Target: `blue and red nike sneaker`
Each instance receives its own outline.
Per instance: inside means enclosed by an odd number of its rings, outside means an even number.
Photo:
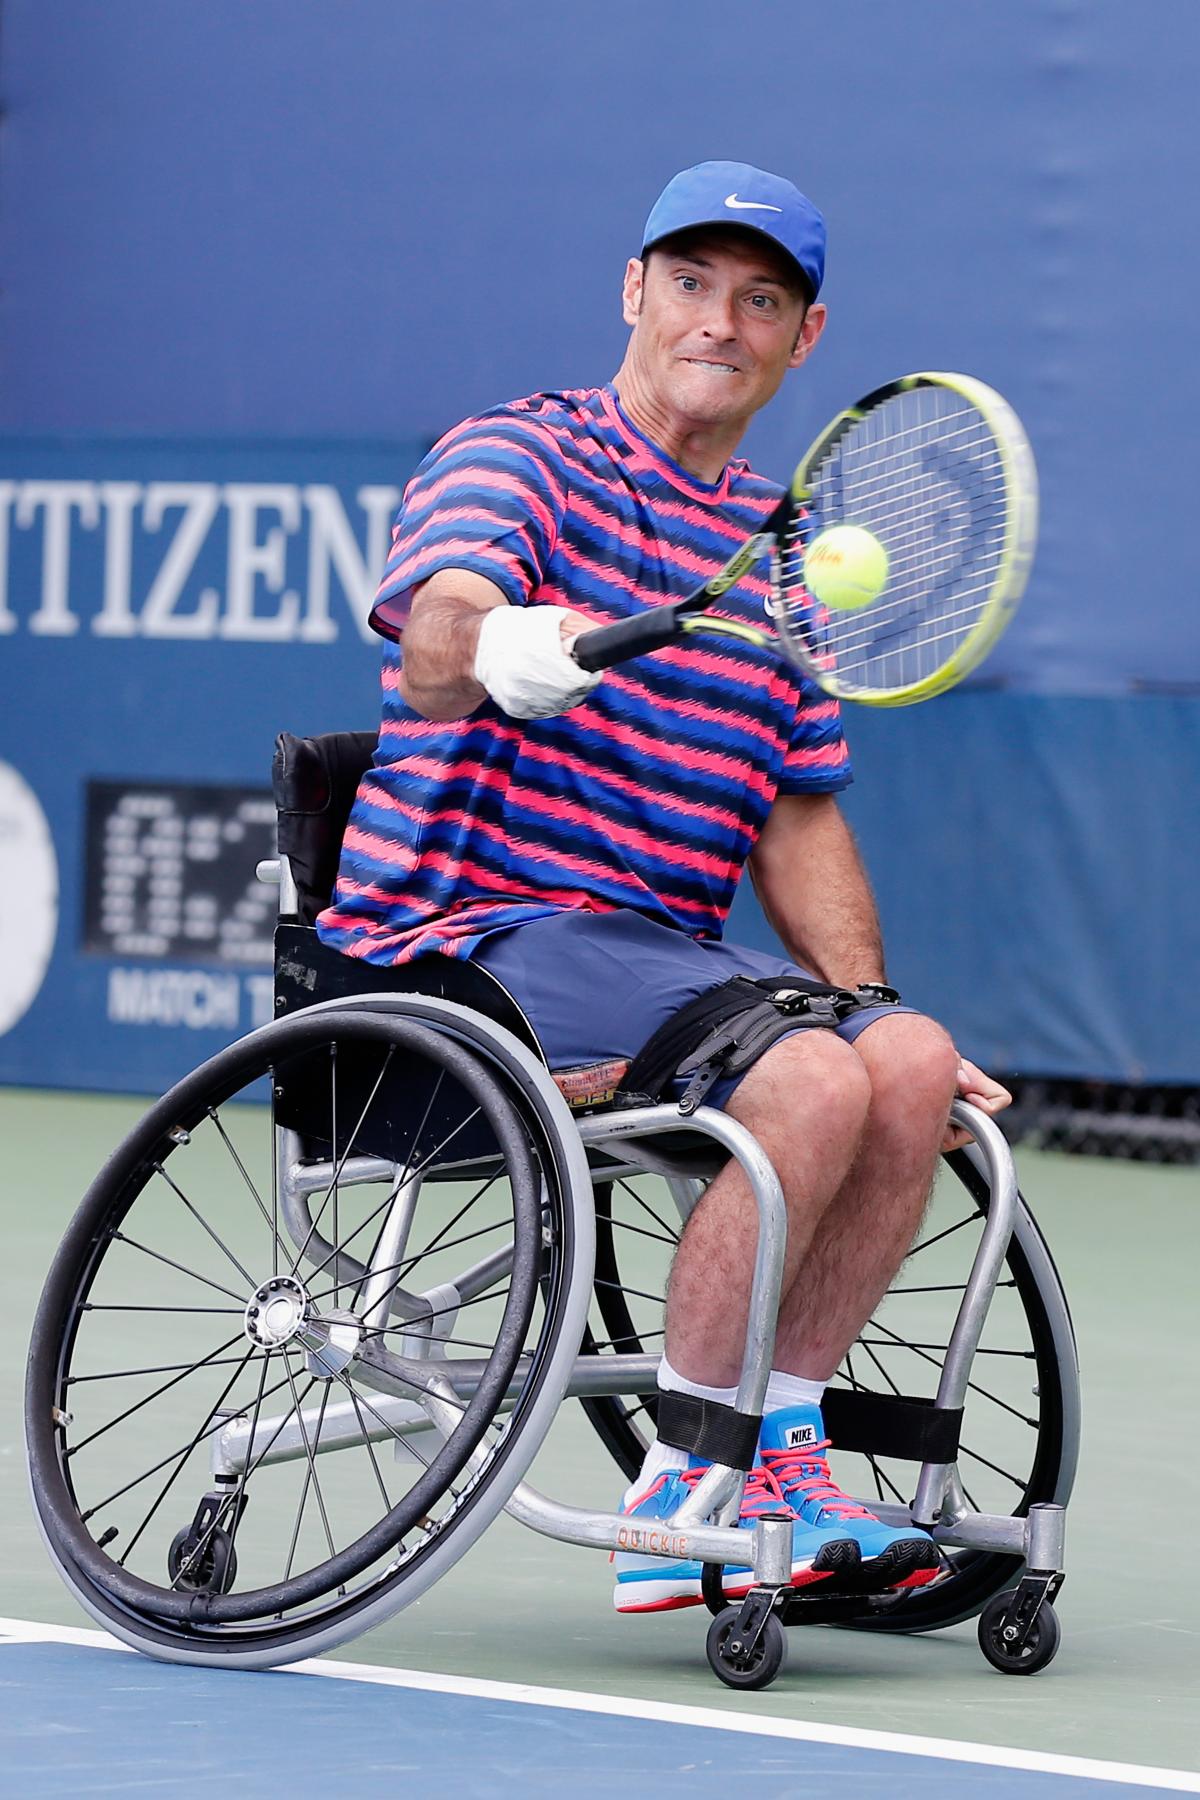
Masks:
[[[737,1526],[751,1532],[763,1513],[781,1513],[793,1517],[792,1586],[801,1587],[833,1575],[852,1579],[857,1573],[860,1553],[852,1535],[844,1530],[813,1526],[796,1519],[769,1472],[760,1465],[747,1474]],[[631,1548],[613,1553],[616,1576],[614,1607],[621,1612],[644,1612],[675,1609],[702,1603],[700,1562],[640,1552],[631,1541]],[[659,1475],[645,1491],[628,1499],[622,1510],[635,1523],[639,1541],[670,1546],[670,1520],[710,1465],[692,1456],[686,1470]],[[723,1586],[727,1598],[743,1597],[754,1583],[751,1566],[727,1566]],[[655,1530],[660,1520],[664,1530]]]
[[[766,1414],[760,1434],[760,1457],[787,1504],[805,1524],[856,1540],[862,1560],[856,1576],[838,1584],[839,1590],[866,1594],[924,1586],[936,1578],[942,1563],[933,1539],[918,1527],[893,1528],[876,1518],[865,1506],[845,1494],[833,1481],[825,1453],[830,1447],[818,1405],[799,1405]]]

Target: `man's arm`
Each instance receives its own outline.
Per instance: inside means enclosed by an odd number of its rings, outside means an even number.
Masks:
[[[465,717],[483,702],[487,694],[474,675],[478,636],[484,615],[495,607],[509,604],[499,586],[470,570],[448,569],[436,573],[416,590],[403,634],[404,659],[398,687],[402,697],[413,709],[431,721],[447,721]]]
[[[852,836],[832,795],[800,796],[778,797],[748,864],[762,910],[790,954],[799,964],[831,983],[852,989],[862,982],[885,980],[881,938],[874,900]],[[958,1091],[987,1114],[994,1115],[1011,1103],[1011,1093],[965,1058],[959,1058]],[[941,1149],[957,1149],[970,1140],[971,1133],[948,1126]]]
[[[885,980],[881,935],[873,896],[853,838],[833,794],[778,796],[749,861],[750,875],[764,914],[792,957],[819,978],[851,989],[860,983]]]
[[[499,608],[508,610],[508,599],[498,586],[473,571],[452,568],[438,572],[416,590],[403,632],[404,660],[398,687],[403,699],[424,718],[440,722],[466,717],[488,697],[489,686],[493,697],[516,717],[545,717],[567,709],[595,685],[601,676],[585,674],[564,656],[576,636],[594,626],[585,616],[560,607],[514,608],[511,615],[493,624],[516,628],[500,646],[501,667],[493,638],[483,665],[478,664],[480,632],[488,615]],[[488,688],[476,676],[477,666],[487,675]],[[544,642],[543,623],[552,636],[549,646]]]

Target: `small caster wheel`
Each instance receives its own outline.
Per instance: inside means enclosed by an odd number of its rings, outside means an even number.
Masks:
[[[786,1660],[787,1634],[778,1617],[773,1614],[768,1617],[751,1658],[747,1661],[733,1646],[738,1645],[737,1625],[741,1610],[740,1606],[729,1606],[715,1618],[707,1633],[706,1650],[711,1669],[724,1684],[736,1689],[762,1689],[776,1678]]]
[[[1049,1601],[1043,1602],[1024,1644],[1018,1650],[1005,1635],[1006,1628],[1015,1633],[1015,1628],[1004,1623],[1015,1596],[1014,1590],[995,1595],[985,1606],[979,1618],[978,1635],[981,1650],[990,1664],[1002,1673],[1032,1675],[1048,1665],[1058,1651],[1061,1635],[1061,1624]]]
[[[199,1554],[189,1560],[189,1548],[198,1540],[194,1524],[177,1533],[168,1551],[167,1564],[172,1585],[180,1591],[226,1594],[233,1588],[237,1572],[237,1558],[233,1542],[228,1532],[219,1527],[211,1530]]]

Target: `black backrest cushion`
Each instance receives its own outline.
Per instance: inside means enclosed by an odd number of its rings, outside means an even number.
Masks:
[[[329,904],[335,883],[342,841],[361,777],[371,764],[378,739],[375,732],[341,732],[303,739],[284,732],[277,737],[272,768],[273,789],[277,813],[279,852],[287,857],[299,897],[298,915],[302,923],[312,924],[319,912]]]

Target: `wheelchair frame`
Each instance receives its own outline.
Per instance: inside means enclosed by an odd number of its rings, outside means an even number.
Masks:
[[[300,1649],[222,1651],[224,1666],[262,1667],[329,1648],[381,1621],[428,1589],[501,1510],[546,1536],[587,1547],[705,1563],[705,1598],[717,1616],[707,1649],[714,1672],[731,1686],[766,1686],[784,1660],[781,1622],[830,1622],[888,1629],[885,1604],[807,1595],[790,1587],[791,1527],[787,1518],[765,1516],[749,1533],[735,1528],[744,1473],[714,1462],[673,1517],[647,1526],[620,1514],[565,1505],[537,1491],[523,1479],[563,1399],[643,1395],[654,1390],[658,1356],[642,1354],[581,1355],[596,1261],[593,1184],[615,1168],[623,1175],[664,1174],[683,1215],[703,1192],[692,1159],[661,1153],[653,1140],[681,1133],[676,1105],[630,1106],[573,1117],[549,1071],[528,1046],[495,1021],[437,995],[383,990],[314,1001],[303,1014],[332,1026],[347,1019],[394,1016],[432,1030],[499,1070],[537,1116],[561,1157],[574,1240],[571,1281],[557,1344],[499,1482],[485,1494],[467,1543],[448,1529],[396,1602],[389,1591],[355,1611],[350,1629],[334,1626],[309,1633]],[[310,1448],[316,1408],[296,1406],[281,1418],[235,1412],[209,1438],[211,1477],[218,1494],[245,1481],[246,1471],[395,1435],[428,1432],[436,1443],[449,1441],[485,1374],[486,1361],[439,1354],[438,1307],[422,1294],[420,1307],[399,1308],[404,1334],[401,1378],[374,1361],[352,1314],[309,1321],[303,1344],[331,1374],[353,1362],[378,1397],[366,1428],[357,1402],[321,1403],[320,1444]],[[1031,1673],[1054,1655],[1058,1631],[1049,1609],[1063,1578],[1065,1504],[1072,1482],[1079,1418],[1073,1342],[1065,1306],[1051,1322],[1056,1359],[1064,1375],[1064,1448],[1055,1500],[1032,1504],[1025,1516],[977,1511],[969,1504],[953,1457],[922,1460],[911,1506],[870,1499],[870,1509],[888,1524],[925,1527],[939,1545],[1012,1555],[1025,1565],[1018,1586],[985,1606],[979,1640],[990,1661],[1004,1672]],[[986,1215],[930,1410],[948,1420],[962,1413],[988,1309],[1013,1239],[1048,1292],[1058,1284],[1042,1238],[1021,1203],[1011,1156],[1000,1130],[985,1114],[959,1100],[951,1116],[974,1135],[964,1158],[988,1192]],[[332,1184],[396,1183],[355,1302],[360,1321],[396,1310],[397,1276],[422,1183],[383,1156],[305,1157],[302,1135],[288,1126],[276,1127],[276,1177],[281,1214],[293,1243],[327,1255],[309,1201]],[[777,1174],[751,1132],[721,1111],[702,1106],[681,1124],[714,1150],[709,1175],[728,1155],[738,1159],[755,1197],[759,1228],[736,1409],[761,1414],[771,1363],[787,1229],[786,1210]],[[145,1633],[81,1588],[73,1558],[56,1534],[53,1509],[38,1505],[39,1525],[63,1577],[95,1617],[135,1647],[188,1663],[212,1661],[206,1649],[148,1642]],[[513,1263],[512,1244],[462,1271],[448,1288],[450,1316]],[[740,1605],[724,1606],[719,1568],[745,1564],[749,1534],[754,1584]],[[298,916],[298,895],[286,855],[260,868],[260,878],[280,881],[280,919]],[[30,1432],[36,1500],[40,1449],[36,1404]],[[465,1463],[468,1480],[483,1467],[478,1447]]]

